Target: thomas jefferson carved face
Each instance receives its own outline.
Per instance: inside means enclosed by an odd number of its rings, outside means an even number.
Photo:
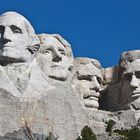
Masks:
[[[98,109],[99,105],[98,101],[100,96],[100,94],[99,92],[101,89],[103,77],[100,64],[97,60],[85,58],[76,58],[75,60],[75,64],[76,74],[74,80],[74,85],[75,85],[80,97],[84,103],[85,105],[89,110]]]
[[[41,40],[43,40],[43,44],[42,42],[39,52],[41,55],[37,58],[39,58],[38,60],[39,64],[46,75],[51,78],[57,80],[61,81],[65,81],[67,78],[70,72],[71,61],[69,57],[68,56],[67,52],[68,46],[64,46],[58,39],[50,35],[44,35],[46,34],[42,35]]]
[[[122,90],[124,98],[124,102],[129,104],[127,105],[130,106],[130,107],[135,109],[138,110],[140,109],[140,59],[138,59],[132,62],[127,64],[127,68],[126,69],[123,73],[123,77],[122,75],[123,79],[122,79],[123,81]]]
[[[33,29],[29,22],[22,16],[20,14],[13,12],[8,12],[0,16],[0,59],[7,60],[11,60],[15,61],[24,62],[29,61],[31,58],[31,54],[28,49],[28,47],[31,42],[31,35],[29,34],[35,34]]]

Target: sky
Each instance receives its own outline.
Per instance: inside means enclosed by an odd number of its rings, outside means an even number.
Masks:
[[[136,0],[132,1],[133,0],[1,0],[0,5],[0,14],[1,14],[7,11],[15,11],[23,15],[30,21],[34,28],[37,34],[44,33],[57,33],[64,37],[71,45],[73,51],[74,57],[86,57],[93,58],[99,60],[103,67],[108,67],[112,66],[117,65],[120,57],[121,53],[125,51],[132,50],[140,49],[140,1]]]

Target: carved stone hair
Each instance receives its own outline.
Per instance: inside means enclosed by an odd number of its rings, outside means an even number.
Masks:
[[[91,63],[96,67],[99,69],[103,68],[102,67],[99,61],[95,59],[85,58],[87,57],[81,58],[82,57],[78,57],[76,58],[75,59],[75,65],[85,65]]]
[[[133,50],[131,51],[123,52],[121,55],[119,62],[119,66],[123,69],[126,69],[128,64],[129,63],[130,63],[136,60],[136,59],[140,59],[140,50]]]
[[[67,56],[71,58],[73,58],[73,54],[72,51],[71,46],[63,37],[58,34],[46,34],[45,33],[38,35],[38,36],[40,40],[40,43],[43,44],[44,44],[44,42],[45,38],[49,37],[53,37],[57,39],[66,49]]]

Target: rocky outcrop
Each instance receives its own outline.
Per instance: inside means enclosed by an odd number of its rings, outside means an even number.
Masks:
[[[82,128],[86,125],[90,126],[97,136],[99,140],[112,139],[118,139],[116,135],[109,137],[106,131],[106,121],[112,120],[116,123],[113,129],[129,129],[132,125],[139,126],[140,116],[140,50],[129,51],[122,54],[118,65],[107,68],[103,68],[98,60],[90,58],[74,58],[71,45],[62,37],[57,34],[44,34],[37,35],[28,20],[21,15],[15,12],[6,12],[0,16],[0,98],[0,140],[44,140],[50,135],[50,139],[65,140],[75,140],[80,134]]]

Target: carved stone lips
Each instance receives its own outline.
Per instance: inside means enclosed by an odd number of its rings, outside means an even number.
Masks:
[[[87,99],[83,101],[85,102],[84,103],[86,107],[91,108],[98,108],[99,106],[98,100],[93,99],[95,100],[93,100]]]
[[[98,102],[98,97],[91,96],[90,98],[89,96],[89,100],[97,100]]]
[[[134,92],[136,93],[132,93],[131,96],[131,97],[136,98],[140,97],[140,92]]]
[[[61,67],[58,65],[53,65],[50,67]]]
[[[63,67],[59,65],[52,65],[51,68],[58,68],[62,69]]]
[[[2,51],[13,50],[13,47],[9,46],[4,46],[2,49]]]
[[[3,46],[3,49],[8,48],[12,48],[14,47],[8,46]]]
[[[100,95],[100,93],[98,92],[92,92],[91,94],[84,97],[84,99],[97,100],[99,99]]]

